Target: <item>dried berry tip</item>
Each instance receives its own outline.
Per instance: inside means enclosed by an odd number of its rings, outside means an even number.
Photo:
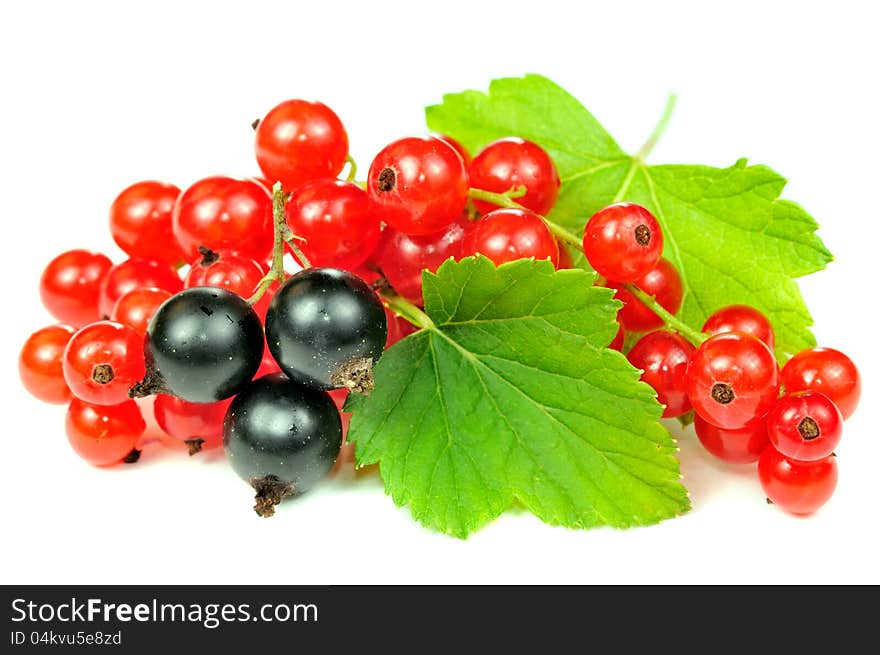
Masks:
[[[648,246],[651,240],[651,233],[649,228],[646,225],[642,224],[637,226],[634,231],[636,240],[640,245],[644,246]]]
[[[200,438],[192,438],[184,441],[188,448],[188,454],[192,456],[200,452],[201,452],[203,443],[205,443],[205,440]]]
[[[251,478],[250,483],[256,493],[254,511],[260,516],[266,518],[273,516],[275,512],[275,506],[287,497],[293,496],[295,491],[292,485],[281,481],[278,477],[271,475],[260,478]]]
[[[199,245],[198,251],[202,258],[198,263],[200,266],[207,267],[218,261],[220,258],[220,254],[203,245]]]
[[[798,425],[798,430],[801,436],[806,442],[817,438],[820,436],[820,430],[815,420],[808,416],[803,418]]]
[[[135,384],[129,389],[128,394],[129,398],[140,398],[161,393],[170,394],[171,393],[161,375],[155,369],[152,365],[148,363],[146,373],[143,379]]]
[[[712,386],[711,393],[711,398],[720,404],[725,405],[731,403],[735,398],[735,394],[732,387],[728,384],[724,383],[716,383]]]
[[[113,380],[115,376],[115,374],[112,366],[108,364],[100,364],[95,366],[94,367],[92,373],[92,380],[99,384],[107,384]]]
[[[341,387],[349,389],[351,392],[360,393],[367,395],[373,390],[375,381],[373,371],[373,363],[370,358],[362,357],[354,358],[343,364],[331,375],[331,383],[337,388]]]
[[[139,460],[141,455],[141,451],[137,449],[133,449],[121,460],[125,463],[130,464],[135,463]]]
[[[379,174],[377,183],[377,187],[380,192],[389,192],[394,190],[396,186],[396,174],[393,168],[386,167]]]

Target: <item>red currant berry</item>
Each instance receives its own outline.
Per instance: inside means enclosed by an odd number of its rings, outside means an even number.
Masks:
[[[355,184],[333,179],[324,179],[314,181],[296,189],[286,206],[287,222],[293,233],[305,240],[298,244],[313,266],[334,266],[347,269],[357,267],[368,259],[378,244],[380,233],[380,222],[366,192]]]
[[[418,328],[408,321],[396,315],[389,309],[385,307],[387,330],[385,349],[389,348],[402,339],[417,331]]]
[[[66,415],[66,430],[69,442],[78,455],[92,465],[103,466],[119,463],[132,453],[146,429],[146,424],[136,403],[130,399],[115,405],[94,405],[73,397]]]
[[[638,341],[628,353],[627,358],[634,367],[642,370],[641,380],[650,385],[657,392],[657,401],[665,406],[663,418],[678,417],[691,410],[691,405],[686,392],[686,373],[689,360],[694,352],[694,347],[687,341],[676,333],[665,331],[658,331],[647,334]]]
[[[704,448],[711,454],[720,460],[731,463],[749,463],[756,462],[769,444],[765,420],[754,421],[740,429],[725,429],[716,427],[702,418],[698,413],[694,415],[694,425],[697,436]]]
[[[549,155],[538,144],[516,137],[508,137],[492,142],[475,156],[469,168],[470,184],[475,188],[499,193],[503,193],[520,186],[526,187],[526,194],[516,199],[517,203],[541,215],[546,215],[554,206],[560,187],[560,180],[555,166]],[[475,205],[480,212],[487,213],[499,207],[483,201],[475,201]]]
[[[773,446],[784,456],[800,461],[815,461],[831,455],[842,437],[843,418],[837,406],[823,393],[807,391],[784,396],[778,399],[767,417],[768,435]]]
[[[349,390],[344,388],[327,391],[339,411],[342,428],[343,450],[347,446],[351,449],[351,445],[345,443],[350,422],[351,417],[351,413],[341,411],[349,394]],[[340,469],[340,458],[338,456],[336,469]],[[352,459],[347,461],[353,461],[353,456]]]
[[[575,267],[571,253],[566,245],[558,241],[557,245],[559,253],[558,265],[556,266],[557,270],[572,269]]]
[[[131,257],[139,257],[161,261],[172,265],[184,259],[184,254],[172,232],[172,210],[181,190],[176,186],[155,181],[144,181],[133,184],[121,192],[114,201],[110,210],[110,229],[114,240],[121,249]]]
[[[609,349],[616,350],[621,352],[624,345],[625,339],[625,331],[622,325],[618,325],[618,329],[616,335],[608,346]]]
[[[255,134],[255,145],[257,161],[266,178],[273,182],[280,181],[285,189],[292,189],[315,179],[336,177],[343,167],[348,153],[348,136],[340,119],[330,108],[319,102],[295,99],[283,102],[272,109],[258,124]]]
[[[141,336],[145,336],[149,322],[156,310],[168,299],[172,296],[171,292],[161,289],[150,287],[139,287],[124,294],[118,299],[110,316],[110,320],[130,327]]]
[[[112,267],[107,273],[101,283],[98,304],[101,316],[108,317],[112,314],[114,306],[121,296],[130,291],[138,288],[151,287],[165,290],[173,294],[183,289],[183,282],[173,268],[165,263],[153,260],[133,258],[124,261]]]
[[[227,289],[245,298],[249,297],[257,288],[264,275],[263,267],[252,258],[233,252],[216,253],[207,249],[203,249],[201,257],[191,265],[183,284],[184,288],[191,288],[203,286],[213,286]]]
[[[154,415],[159,426],[167,435],[187,443],[191,455],[203,450],[219,447],[222,441],[222,427],[226,412],[233,398],[211,403],[194,403],[169,395],[159,394],[154,401]]]
[[[836,459],[833,455],[811,462],[801,462],[787,458],[770,445],[765,449],[758,462],[758,474],[763,489],[768,499],[789,513],[801,515],[813,513],[826,503],[832,496],[838,480],[838,471]]]
[[[683,288],[681,279],[673,264],[665,259],[661,259],[654,268],[634,282],[635,286],[655,299],[663,307],[672,314],[676,314],[681,306],[683,295]],[[616,290],[615,297],[624,303],[618,314],[618,319],[627,330],[637,332],[652,330],[662,326],[664,321],[620,284],[609,281],[606,286]]]
[[[450,145],[458,154],[467,168],[471,164],[472,158],[470,154],[464,146],[457,140],[447,135],[432,135]]]
[[[422,236],[410,236],[388,227],[383,231],[378,249],[375,254],[375,260],[384,275],[396,292],[411,302],[421,306],[424,302],[422,291],[422,270],[426,269],[434,273],[443,262],[450,258],[459,258],[462,242],[471,223],[461,214],[457,219],[438,233]]]
[[[528,210],[512,209],[500,209],[486,214],[472,225],[462,241],[461,252],[462,257],[473,255],[479,253],[491,259],[496,265],[522,258],[549,259],[554,266],[558,265],[559,254],[557,241],[544,222],[538,215]]]
[[[469,185],[467,171],[461,158],[455,150],[445,142],[435,137],[411,137],[398,140],[385,147],[372,162],[368,175],[367,190],[371,200],[376,206],[376,212],[388,225],[405,234],[424,235],[438,232],[458,217],[465,208]]]
[[[175,204],[173,212],[173,232],[183,249],[187,260],[191,261],[197,257],[199,245],[215,251],[231,250],[242,253],[262,262],[271,250],[273,241],[272,198],[260,184],[252,180],[243,180],[224,177],[209,177],[196,182],[182,193]]]
[[[71,393],[63,376],[62,367],[62,356],[65,348],[75,331],[73,327],[66,325],[54,325],[38,330],[27,339],[20,353],[18,362],[20,378],[27,391],[41,401],[56,404],[62,404],[70,401]]]
[[[273,192],[273,188],[274,184],[267,179],[262,177],[252,177],[247,179],[254,181],[258,184],[271,196]]]
[[[861,393],[861,381],[859,371],[851,359],[841,352],[830,348],[815,347],[798,353],[787,362],[782,370],[782,382],[787,393],[793,393],[801,391],[815,391],[824,394],[839,408],[844,419],[849,418],[854,412],[858,404]]]
[[[184,282],[184,288],[208,286],[224,288],[246,299],[253,295],[258,288],[264,276],[265,271],[259,263],[250,257],[233,252],[218,253],[201,247],[202,257],[191,265]],[[274,292],[278,286],[276,282],[266,291],[254,307],[260,317],[264,318]]]
[[[257,379],[269,374],[281,372],[280,366],[278,365],[268,348],[268,345],[264,345],[264,353],[259,367],[253,379]]]
[[[763,418],[775,402],[779,389],[779,371],[773,354],[762,341],[747,334],[732,332],[709,337],[695,352],[690,361],[687,371],[687,394],[696,412],[713,425],[727,429],[739,429],[756,420]]]
[[[99,290],[101,282],[113,265],[111,260],[103,254],[84,250],[71,250],[58,255],[48,264],[41,277],[39,287],[41,299],[48,311],[58,320],[79,327],[100,319],[99,302]]]
[[[623,283],[633,282],[645,275],[659,263],[663,249],[663,238],[661,229],[656,219],[645,207],[632,203],[617,203],[601,209],[590,218],[585,228],[583,243],[584,252],[590,264],[597,272],[608,280]]]
[[[775,339],[773,330],[769,321],[763,313],[753,307],[744,305],[731,305],[718,310],[709,317],[703,326],[702,331],[710,335],[736,331],[749,334],[761,340],[773,351],[775,344]]]
[[[89,325],[76,332],[67,344],[62,358],[64,379],[74,396],[89,403],[100,405],[109,405],[121,403],[128,399],[128,389],[145,376],[144,355],[144,337],[129,327],[109,321],[101,321]]]

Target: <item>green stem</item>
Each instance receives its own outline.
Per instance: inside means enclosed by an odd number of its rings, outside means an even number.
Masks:
[[[289,231],[286,221],[285,208],[285,195],[280,182],[276,182],[272,188],[273,204],[273,244],[272,261],[270,269],[260,282],[255,291],[248,300],[249,305],[255,305],[265,293],[273,282],[283,283],[286,279],[286,275],[283,264],[284,244]]]
[[[381,289],[378,293],[393,312],[419,328],[433,330],[437,328],[429,316],[419,308],[394,292],[390,289]]]
[[[663,320],[666,327],[676,331],[696,346],[699,346],[707,337],[707,336],[695,330],[669,312],[654,298],[637,287],[633,284],[624,284],[622,286],[650,309],[660,318]]]
[[[516,193],[516,191],[505,193],[497,193],[484,190],[471,188],[469,191],[469,197],[474,200],[479,200],[505,208],[516,209],[527,209],[512,199],[511,193]],[[571,245],[578,249],[582,249],[582,240],[578,238],[575,234],[543,216],[541,216],[547,226],[554,235],[561,241]]]
[[[357,166],[355,160],[350,154],[346,154],[346,161],[349,165],[349,171],[347,177],[347,182],[355,182],[357,170]]]
[[[677,96],[673,93],[669,93],[667,100],[660,118],[651,134],[634,156],[637,161],[643,161],[647,158],[662,136],[667,128],[673,113],[677,100]]]

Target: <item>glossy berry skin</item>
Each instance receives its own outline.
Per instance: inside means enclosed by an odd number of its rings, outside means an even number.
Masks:
[[[376,248],[380,235],[380,221],[366,192],[355,184],[335,179],[316,180],[294,190],[292,196],[286,205],[287,223],[293,233],[306,240],[297,244],[313,266],[335,266],[348,269],[354,268],[365,262]]]
[[[457,140],[447,135],[435,134],[434,136],[448,144],[458,153],[466,167],[468,167],[473,159],[467,149]]]
[[[99,300],[101,282],[113,265],[108,257],[100,253],[83,250],[72,250],[60,254],[49,263],[42,273],[39,285],[40,297],[47,310],[58,320],[77,328],[100,319]]]
[[[689,363],[686,376],[687,382],[687,393],[693,407],[706,421],[724,429],[740,429],[753,421],[763,418],[773,405],[777,397],[779,388],[779,376],[776,360],[766,344],[753,336],[735,332],[711,336],[696,350]]]
[[[121,296],[135,289],[149,287],[162,289],[173,294],[183,289],[183,282],[172,267],[166,263],[154,260],[138,258],[131,258],[113,266],[107,273],[101,283],[98,306],[102,317],[108,317],[112,314],[114,306]]]
[[[422,236],[410,236],[389,227],[383,231],[374,259],[395,291],[409,301],[421,307],[424,303],[422,292],[422,270],[426,269],[435,273],[441,264],[451,257],[457,259],[460,254],[462,242],[471,225],[465,216],[461,215],[438,233]]]
[[[161,304],[171,297],[172,293],[166,290],[152,287],[139,287],[124,294],[118,299],[110,315],[110,320],[130,327],[141,336],[145,335],[149,322]]]
[[[800,461],[815,461],[831,455],[841,440],[843,428],[843,418],[837,406],[824,394],[807,391],[783,396],[777,400],[767,417],[767,428],[770,441],[779,452],[786,457]]]
[[[43,328],[30,335],[21,349],[18,361],[20,379],[28,392],[41,401],[54,404],[63,404],[71,400],[71,392],[63,376],[62,357],[64,350],[76,330],[72,326],[60,324]]]
[[[229,250],[236,251],[263,262],[271,250],[273,239],[272,206],[271,196],[262,185],[253,180],[224,177],[211,177],[197,181],[179,196],[173,210],[172,218],[173,232],[183,249],[187,261],[193,261],[199,254],[198,250],[200,246],[219,252]]]
[[[228,409],[223,428],[223,445],[228,461],[235,472],[244,480],[257,487],[254,482],[272,476],[282,483],[290,485],[293,496],[307,491],[327,475],[334,463],[341,447],[342,431],[339,412],[330,396],[325,392],[304,386],[279,374],[272,374],[254,381],[237,395]]]
[[[584,252],[591,266],[607,280],[622,283],[634,282],[657,266],[663,251],[663,235],[657,219],[645,208],[634,203],[617,203],[601,209],[590,218],[586,225],[583,240]]]
[[[255,260],[248,256],[233,252],[225,251],[220,253],[204,250],[202,257],[191,265],[184,282],[184,288],[192,288],[202,286],[209,286],[223,288],[247,299],[253,295],[259,286],[265,274],[264,268]],[[273,284],[254,306],[259,317],[264,317],[275,285]]]
[[[212,403],[194,403],[169,395],[159,394],[154,401],[153,410],[158,425],[167,435],[182,441],[199,441],[198,450],[214,448],[221,446],[223,421],[227,410],[232,401],[232,398]]]
[[[775,344],[775,337],[771,324],[765,315],[754,307],[743,305],[730,305],[722,308],[713,313],[706,321],[701,332],[711,335],[734,331],[749,334],[761,340],[773,351]]]
[[[758,462],[758,474],[764,492],[768,499],[785,511],[798,515],[812,514],[830,499],[836,487],[838,478],[838,469],[836,459],[833,455],[811,462],[800,462],[787,458],[770,445],[765,449]]]
[[[119,463],[134,450],[146,429],[146,424],[136,403],[130,399],[115,405],[93,405],[74,397],[68,408],[65,425],[69,442],[75,451],[83,459],[94,466],[106,466]]]
[[[497,193],[504,193],[516,187],[525,186],[526,194],[515,199],[517,203],[541,215],[546,215],[553,208],[559,192],[560,180],[555,165],[545,150],[533,142],[516,137],[508,137],[493,142],[488,145],[475,156],[469,168],[470,183],[472,187]],[[476,200],[474,204],[481,213],[487,213],[499,207],[483,201]]]
[[[367,359],[374,363],[380,358],[386,341],[387,327],[384,308],[373,290],[361,279],[348,271],[332,268],[310,268],[297,273],[287,280],[276,293],[270,305],[266,319],[266,337],[269,349],[281,368],[291,379],[318,389],[327,390],[344,386],[339,377],[344,374],[343,368],[360,359]]]
[[[653,297],[663,308],[675,315],[681,307],[683,295],[682,279],[672,263],[665,259],[661,259],[654,268],[633,283],[641,290]],[[625,303],[618,313],[618,319],[627,330],[637,332],[653,330],[663,326],[663,321],[657,315],[620,284],[608,281],[607,286],[615,290],[615,298]]]
[[[62,359],[62,367],[65,380],[73,395],[82,400],[95,405],[111,405],[127,401],[129,388],[143,377],[145,371],[143,357],[144,337],[131,328],[111,321],[101,321],[89,325],[76,332],[67,344]]]
[[[541,218],[529,210],[511,209],[499,209],[484,215],[470,227],[462,242],[461,249],[461,257],[479,254],[485,255],[497,265],[522,258],[549,259],[554,267],[558,267],[559,257],[558,242]]]
[[[455,220],[465,208],[469,186],[468,175],[463,161],[454,148],[436,137],[407,137],[394,142],[384,148],[371,163],[367,181],[367,191],[377,214],[386,224],[403,233],[413,235],[425,235],[438,232]]]
[[[698,439],[706,450],[718,459],[730,463],[743,464],[756,462],[769,444],[765,420],[755,421],[742,428],[732,430],[719,428],[706,421],[698,414],[694,415],[694,426]]]
[[[678,334],[667,331],[656,331],[643,336],[627,354],[627,358],[634,367],[642,370],[641,380],[647,383],[656,391],[658,402],[664,405],[663,418],[678,417],[691,410],[691,405],[686,392],[686,372],[690,358],[694,352],[694,347]]]
[[[782,382],[788,394],[803,391],[815,391],[824,394],[839,408],[844,419],[849,418],[854,412],[861,396],[861,381],[859,371],[850,358],[840,351],[829,348],[816,347],[799,352],[787,362],[781,371]]]
[[[173,265],[184,259],[184,254],[172,232],[172,210],[181,190],[177,186],[156,181],[142,181],[129,186],[118,195],[111,206],[109,220],[112,237],[118,246],[131,257],[138,257],[157,260]]]
[[[164,303],[153,317],[148,329],[145,350],[148,370],[161,379],[164,389],[151,389],[148,383],[144,392],[162,391],[192,402],[201,403],[216,402],[236,394],[251,381],[260,364],[263,355],[264,339],[261,323],[256,313],[243,298],[226,290],[214,287],[197,287],[180,292]],[[151,382],[149,373],[145,382]]]
[[[348,136],[340,119],[330,108],[319,102],[296,99],[283,102],[272,109],[259,123],[255,132],[255,145],[257,161],[264,175],[270,182],[281,181],[285,190],[292,190],[296,187],[319,178],[335,178],[343,168],[348,152]]]

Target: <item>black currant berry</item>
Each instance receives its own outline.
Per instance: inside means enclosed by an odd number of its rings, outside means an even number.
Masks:
[[[257,379],[236,396],[227,411],[223,428],[223,445],[228,460],[234,471],[254,488],[256,495],[255,511],[262,517],[273,516],[275,505],[285,498],[306,492],[327,474],[335,463],[341,446],[342,430],[339,412],[328,393],[307,387],[289,379],[280,372]]]
[[[214,287],[195,287],[176,294],[163,303],[150,321],[145,342],[146,377],[129,391],[129,396],[137,397],[158,393],[167,393],[191,402],[208,403],[231,397],[251,381],[260,365],[264,348],[261,322],[256,313],[244,299],[229,291]]]
[[[373,387],[372,367],[382,354],[387,334],[386,318],[382,304],[371,288],[362,280],[350,272],[333,268],[310,268],[294,275],[277,291],[269,307],[266,318],[266,335],[269,349],[282,370],[292,379],[316,388],[325,390],[345,387],[359,392],[369,392]]]

